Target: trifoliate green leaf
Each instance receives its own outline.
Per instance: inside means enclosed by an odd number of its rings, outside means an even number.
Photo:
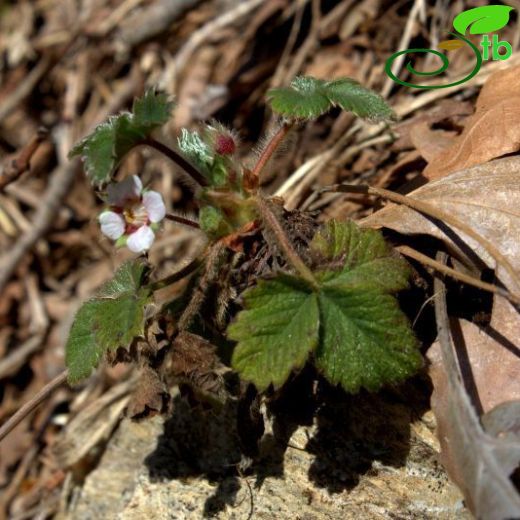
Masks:
[[[125,154],[132,148],[148,137],[153,130],[162,125],[168,120],[174,103],[168,102],[165,94],[157,94],[154,89],[147,90],[143,97],[136,100],[133,106],[133,113],[122,113],[116,116],[111,116],[108,121],[96,127],[94,131],[74,146],[68,157],[79,156],[84,160],[86,172],[93,184],[97,186],[101,186],[110,180],[113,172]]]
[[[330,110],[334,106],[338,106],[345,110],[352,112],[360,117],[372,120],[381,120],[392,119],[396,116],[393,111],[379,95],[350,78],[342,78],[335,80],[327,81],[311,77],[301,76],[295,78],[288,87],[282,87],[269,90],[267,96],[274,111],[289,118],[304,119],[311,119],[316,118]]]
[[[361,228],[351,221],[345,222],[331,220],[322,226],[315,235],[310,245],[311,254],[313,255],[315,264],[321,266],[321,272],[317,273],[318,278],[326,285],[332,280],[335,286],[341,285],[371,288],[391,293],[407,288],[410,270],[406,261],[397,255],[387,243],[379,231]]]
[[[94,298],[84,303],[77,313],[70,331],[66,347],[66,362],[69,372],[68,378],[70,383],[75,383],[89,376],[91,372],[98,364],[102,356],[109,351],[114,351],[121,347],[128,347],[134,338],[144,334],[144,306],[149,303],[151,298],[149,290],[142,286],[146,278],[147,268],[143,261],[135,260],[124,264],[116,273],[113,279],[105,283],[100,289]]]
[[[232,365],[244,379],[252,381],[259,390],[264,390],[272,383],[276,388],[284,383],[293,369],[303,367],[309,354],[317,346],[319,326],[317,296],[299,280],[285,275],[281,275],[277,278],[268,282],[261,280],[256,286],[245,293],[246,310],[240,312],[236,321],[228,329],[229,337],[238,342],[232,357]]]
[[[319,296],[320,318],[320,342],[315,354],[316,364],[331,383],[342,385],[345,390],[354,393],[363,387],[371,391],[377,390],[385,384],[399,382],[414,374],[423,363],[416,342],[407,319],[400,309],[395,298],[378,290],[329,285],[321,290]]]
[[[401,381],[415,372],[421,365],[421,358],[415,338],[406,317],[399,308],[397,301],[391,294],[407,286],[409,270],[405,261],[395,256],[378,231],[361,229],[352,222],[331,221],[324,225],[316,234],[310,245],[315,277],[319,285],[314,290],[301,280],[282,275],[271,281],[260,281],[257,286],[246,293],[245,310],[239,313],[237,321],[228,328],[229,337],[237,342],[231,363],[242,377],[254,383],[261,391],[271,383],[279,386],[284,383],[293,368],[301,367],[313,349],[316,365],[333,384],[340,384],[349,392],[357,392],[362,387],[374,391],[386,384]]]

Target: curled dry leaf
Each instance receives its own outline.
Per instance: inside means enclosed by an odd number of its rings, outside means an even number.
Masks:
[[[177,383],[183,383],[188,385],[196,395],[204,401],[208,401],[215,404],[222,404],[228,396],[225,385],[223,374],[227,370],[217,356],[216,347],[199,336],[182,330],[177,336],[172,345],[168,369],[173,376]]]
[[[147,366],[141,368],[139,379],[133,392],[125,413],[133,419],[139,419],[152,416],[164,412],[167,408],[168,404],[169,394],[165,384],[160,378],[155,370]]]
[[[451,215],[471,228],[486,241],[493,245],[500,254],[507,259],[513,271],[520,273],[520,182],[520,157],[510,157],[497,160],[454,173],[441,179],[433,181],[409,194],[410,197],[426,202],[444,212]],[[471,259],[475,255],[489,267],[495,269],[498,277],[512,292],[520,293],[520,288],[517,277],[512,276],[511,270],[499,265],[483,244],[468,236],[458,229],[426,217],[407,207],[391,204],[368,217],[360,223],[365,226],[389,228],[404,234],[427,234],[445,241],[452,250],[458,251],[464,256]]]
[[[516,66],[505,70],[498,71],[489,78],[482,89],[477,101],[475,113],[469,120],[462,134],[455,139],[452,145],[447,147],[431,158],[425,157],[429,163],[423,173],[430,180],[441,178],[453,172],[479,164],[485,163],[493,159],[518,151],[520,147],[520,67]]]
[[[437,419],[437,432],[442,448],[441,459],[450,476],[463,491],[468,505],[477,518],[502,519],[520,517],[520,496],[510,478],[520,462],[520,438],[514,429],[518,427],[518,417],[511,415],[518,412],[518,402],[510,401],[492,409],[484,418],[485,431],[468,394],[468,387],[472,391],[468,374],[461,362],[461,351],[465,349],[475,362],[475,378],[480,386],[487,407],[518,392],[518,378],[511,380],[507,370],[498,371],[498,376],[489,377],[493,369],[487,365],[493,362],[484,351],[486,347],[493,348],[495,339],[471,343],[474,331],[466,325],[467,336],[460,335],[449,322],[445,305],[439,304],[439,299],[444,300],[443,292],[436,281],[436,315],[439,332],[437,351],[433,356],[432,379],[434,383],[434,391],[432,395],[432,407]],[[514,334],[513,327],[518,331],[518,313],[506,302],[501,302],[495,311],[495,322],[506,323],[507,333]],[[503,349],[510,341],[505,336],[496,341]],[[492,397],[489,391],[492,386],[498,396]],[[504,382],[512,393],[500,387]],[[515,365],[518,373],[519,360],[517,356]],[[484,380],[487,367],[487,380]]]

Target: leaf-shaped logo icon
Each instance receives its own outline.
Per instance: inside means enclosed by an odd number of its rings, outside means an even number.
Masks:
[[[453,22],[454,29],[463,35],[470,26],[469,34],[483,34],[497,31],[507,25],[509,18],[509,14],[514,8],[504,5],[489,5],[475,8],[465,11],[456,16]]]

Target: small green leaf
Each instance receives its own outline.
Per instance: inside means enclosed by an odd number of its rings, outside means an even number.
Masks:
[[[320,343],[315,355],[317,367],[322,370],[327,379],[334,384],[341,384],[345,390],[354,393],[363,387],[371,391],[377,390],[385,384],[399,382],[415,373],[422,364],[422,359],[414,336],[406,318],[400,309],[395,298],[374,289],[365,289],[328,286],[321,291],[319,296],[320,316]]]
[[[288,88],[283,87],[270,89],[267,96],[273,110],[278,113],[291,118],[311,119],[316,118],[325,113],[331,108],[331,103],[323,91],[323,81],[312,77],[296,77]]]
[[[87,175],[93,183],[99,185],[109,180],[111,173],[115,167],[116,163],[116,158],[114,152],[114,141],[113,137],[114,129],[114,116],[106,122],[97,126],[93,132],[75,145],[69,153],[69,157],[80,156],[84,162]]]
[[[269,281],[260,280],[257,286],[245,292],[245,309],[239,313],[237,321],[228,328],[229,337],[238,342],[233,353],[232,365],[245,379],[253,382],[259,390],[264,390],[271,384],[278,388],[286,381],[291,371],[304,365],[310,352],[316,347],[318,340],[318,313],[317,296],[298,279],[280,274],[276,279]]]
[[[96,127],[94,131],[74,146],[70,152],[68,157],[79,156],[84,160],[86,172],[94,185],[101,186],[110,180],[113,172],[126,153],[146,138],[153,130],[162,125],[168,120],[174,104],[167,101],[167,97],[163,94],[157,94],[152,88],[145,92],[143,97],[135,100],[133,107],[133,113],[122,113],[116,116],[111,116],[108,121]]]
[[[94,298],[84,303],[77,313],[70,331],[66,347],[66,362],[69,372],[68,381],[73,384],[89,376],[91,372],[98,364],[102,356],[108,351],[114,351],[121,347],[128,347],[134,338],[144,334],[144,306],[149,303],[151,298],[149,290],[142,286],[147,274],[146,264],[141,260],[135,260],[124,264],[116,273],[113,279],[105,283],[100,289]]]
[[[290,118],[305,119],[316,118],[330,110],[334,106],[338,106],[345,110],[352,112],[360,117],[372,120],[381,120],[394,119],[395,115],[393,111],[380,96],[371,90],[364,87],[351,78],[342,78],[331,81],[327,81],[311,77],[300,76],[295,78],[288,87],[272,88],[267,95],[273,111]]]
[[[357,116],[373,121],[388,120],[395,119],[396,115],[390,107],[380,95],[369,89],[364,87],[354,80],[349,78],[343,78],[336,80],[327,82],[324,87],[327,96],[331,103],[340,107],[344,110],[353,112]]]
[[[219,154],[215,150],[215,130],[212,126],[208,125],[202,137],[195,131],[181,130],[181,134],[178,140],[178,146],[181,152],[205,177],[209,181],[209,185],[213,187],[223,187],[228,183],[229,177],[228,171],[234,168],[233,162],[231,157]]]
[[[134,102],[132,110],[134,118],[135,124],[141,128],[147,128],[152,129],[163,125],[170,119],[175,103],[168,100],[168,96],[163,93],[156,93],[155,89],[152,88],[147,90],[142,98],[137,98]]]
[[[456,16],[453,22],[454,29],[463,35],[467,30],[471,25],[470,34],[483,34],[495,32],[506,26],[509,21],[510,12],[515,9],[505,5],[489,5],[487,6],[482,6],[467,10]]]
[[[189,131],[183,128],[180,136],[178,139],[178,146],[183,155],[199,169],[207,178],[211,172],[211,166],[213,162],[213,154],[209,146],[196,131]]]
[[[321,267],[321,272],[317,273],[318,278],[326,285],[331,283],[335,285],[354,286],[361,288],[371,288],[391,293],[407,288],[410,270],[407,262],[396,254],[386,242],[379,231],[368,229],[362,229],[351,221],[344,222],[332,220],[322,226],[315,235],[310,245],[311,254],[313,255],[315,264]]]

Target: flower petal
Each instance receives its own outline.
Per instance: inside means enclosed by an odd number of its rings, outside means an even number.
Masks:
[[[126,246],[133,252],[138,253],[142,253],[150,248],[154,240],[155,236],[153,230],[148,226],[142,226],[133,233],[129,235]]]
[[[147,211],[148,217],[152,223],[156,223],[162,220],[165,216],[166,210],[161,194],[155,191],[148,191],[143,194],[142,199],[142,203]]]
[[[118,183],[113,183],[107,186],[108,199],[108,203],[115,206],[122,207],[129,201],[138,200],[142,190],[142,182],[138,176],[133,175],[124,179],[124,180]]]
[[[101,227],[101,231],[104,235],[113,240],[116,240],[123,235],[125,228],[125,224],[124,220],[120,214],[110,211],[104,211],[99,215],[98,219]]]

